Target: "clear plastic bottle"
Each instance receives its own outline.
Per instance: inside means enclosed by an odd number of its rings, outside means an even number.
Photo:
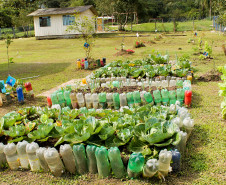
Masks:
[[[2,96],[0,92],[0,107],[4,106],[3,105]]]
[[[20,160],[21,168],[25,169],[29,169],[29,163],[26,151],[26,147],[28,143],[27,141],[21,141],[23,142],[18,142],[17,147],[17,152]]]
[[[188,140],[187,133],[186,132],[180,131],[179,133],[181,137],[181,139],[177,146],[177,148],[180,152],[181,154],[185,154],[184,153],[186,146],[187,138]]]
[[[5,145],[2,143],[0,143],[0,168],[3,168],[5,166],[6,162],[6,157],[4,151]]]
[[[178,125],[178,126],[180,129],[183,125],[183,121],[182,123],[179,117],[176,117],[170,121]]]
[[[120,102],[119,93],[113,93],[113,101],[114,107],[117,111],[120,107]]]
[[[55,176],[60,177],[64,171],[64,166],[60,158],[60,156],[58,152],[55,148],[49,148],[44,152],[44,156],[47,163],[50,169],[51,173]]]
[[[62,91],[60,91],[57,93],[57,97],[59,104],[64,106],[65,102],[66,102],[64,98],[64,95]]]
[[[159,167],[159,163],[158,163],[157,159],[149,159],[146,163],[146,164],[143,169],[143,176],[149,178],[153,177],[157,172]]]
[[[176,102],[176,91],[174,90],[173,90],[169,91],[169,93],[170,105],[173,104],[177,103]]]
[[[183,81],[181,80],[177,80],[176,83],[177,88],[182,88],[183,86]]]
[[[180,88],[178,89],[177,90],[177,100],[180,101],[181,106],[184,102],[185,93],[184,89]]]
[[[76,167],[75,160],[71,146],[68,144],[64,144],[66,145],[61,145],[60,148],[60,153],[63,159],[64,164],[67,171],[68,171],[72,174],[75,174],[76,172]]]
[[[77,93],[76,97],[77,95],[77,100],[78,102],[79,108],[84,107],[85,107],[85,101],[82,93]]]
[[[171,79],[169,83],[169,87],[175,87],[176,85],[176,80]]]
[[[92,95],[93,107],[93,108],[98,109],[99,107],[99,103],[98,94],[97,93],[93,93]]]
[[[58,104],[58,100],[57,97],[56,92],[55,92],[51,94],[51,100],[53,105]]]
[[[161,92],[163,105],[167,106],[169,103],[169,91],[166,89],[162,89]]]
[[[114,174],[117,178],[121,178],[124,177],[126,173],[125,168],[122,161],[120,151],[118,148],[119,147],[111,147],[108,151],[108,156],[110,160],[111,167]]]
[[[141,102],[140,92],[138,91],[134,91],[133,94],[134,102],[136,106],[140,106]]]
[[[97,147],[93,145],[87,145],[86,150],[87,156],[88,168],[90,173],[95,174],[98,172],[97,167],[97,163],[95,155],[95,152]]]
[[[146,100],[145,102],[144,93],[145,95],[146,91],[141,91],[140,93],[141,101],[143,105],[147,104]]]
[[[100,105],[102,109],[105,109],[107,107],[107,103],[106,94],[107,93],[103,92],[98,94],[99,102]]]
[[[88,94],[85,94],[85,100],[87,109],[91,109],[92,107],[92,97],[90,93],[86,93]]]
[[[147,103],[153,105],[154,105],[153,97],[152,96],[150,92],[145,92],[144,94],[144,98]]]
[[[78,107],[78,103],[76,93],[73,93],[73,91],[70,95],[71,102],[73,109],[79,108]]]
[[[88,172],[87,161],[86,152],[85,154],[85,149],[84,145],[80,144],[81,145],[74,145],[73,148],[73,152],[75,157],[76,167],[77,170],[80,175],[84,174]]]
[[[37,143],[33,142],[31,143],[26,145],[26,151],[28,158],[31,169],[31,171],[38,172],[40,169],[40,165],[38,157],[36,155],[36,150],[40,148],[39,147]]]
[[[192,131],[194,127],[194,120],[189,117],[188,117],[184,119],[183,122],[183,126],[186,130],[187,134],[188,139],[189,138]]]
[[[13,143],[8,143],[4,148],[4,154],[5,152],[7,162],[11,170],[18,170],[19,168],[19,158],[17,154],[16,147],[17,146]]]
[[[110,164],[108,160],[108,152],[106,148],[102,146],[101,147],[97,147],[95,153],[96,158],[97,162],[97,166],[99,177],[102,178],[108,177],[110,174]]]
[[[128,92],[127,95],[127,99],[128,105],[129,107],[133,106],[134,102],[133,93],[132,92]]]
[[[112,108],[113,104],[113,94],[111,93],[107,93],[106,96],[107,104],[108,108]]]
[[[181,167],[181,156],[180,152],[176,149],[174,150],[172,150],[172,159],[173,163],[171,164],[172,168],[172,172],[173,171],[177,172],[180,171]]]
[[[156,105],[161,105],[161,101],[162,101],[161,95],[159,90],[154,90],[156,91],[153,91],[154,100]]]
[[[127,106],[127,100],[126,93],[123,93],[119,95],[120,97],[120,106],[122,107]]]
[[[44,153],[47,149],[48,148],[41,147],[37,149],[36,152],[36,156],[38,157],[40,165],[44,172],[48,172],[49,170],[48,164],[47,163],[44,157]]]
[[[67,90],[64,92],[64,98],[66,101],[67,106],[71,107],[72,106],[71,101],[70,95],[71,91]]]
[[[127,168],[127,172],[129,177],[131,178],[135,178],[140,176],[143,170],[144,162],[145,160],[142,154],[141,153],[137,153],[135,152],[131,154],[129,160]]]
[[[159,154],[159,171],[164,177],[167,176],[169,171],[171,171],[170,168],[170,163],[172,158],[172,154],[171,151],[167,151],[167,149],[163,149],[165,150],[161,150]]]
[[[168,81],[167,80],[163,80],[161,83],[162,88],[167,88],[168,86]]]

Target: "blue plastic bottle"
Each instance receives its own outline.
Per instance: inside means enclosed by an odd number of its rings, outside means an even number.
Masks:
[[[17,89],[16,90],[19,103],[24,103],[24,96],[22,87],[17,87]]]
[[[87,69],[88,69],[88,61],[86,59],[84,63],[84,68]]]

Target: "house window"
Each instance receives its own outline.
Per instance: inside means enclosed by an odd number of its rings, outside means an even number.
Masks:
[[[51,21],[50,16],[46,16],[48,17],[39,17],[40,27],[46,27],[51,26]]]
[[[75,21],[75,17],[72,15],[63,15],[63,25],[72,25]]]

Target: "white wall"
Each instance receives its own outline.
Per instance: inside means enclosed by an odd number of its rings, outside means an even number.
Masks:
[[[78,34],[80,33],[76,31],[72,31],[68,32],[66,30],[68,26],[64,26],[63,23],[63,15],[50,15],[51,21],[51,26],[47,27],[40,27],[39,18],[40,17],[34,17],[34,24],[35,32],[35,36],[40,36],[57,35],[61,35],[74,34]],[[94,16],[94,15],[91,10],[87,10],[83,12],[82,11],[81,16],[86,16],[92,18],[90,17]],[[46,17],[44,16],[39,16],[42,17]]]

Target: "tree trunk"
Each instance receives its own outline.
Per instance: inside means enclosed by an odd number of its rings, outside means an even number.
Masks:
[[[176,20],[174,18],[173,22],[174,26],[174,32],[176,32]]]
[[[13,26],[12,29],[14,38],[15,40],[15,30]]]
[[[210,6],[209,15],[211,20],[212,20],[211,16],[212,12],[212,0],[210,0]]]

